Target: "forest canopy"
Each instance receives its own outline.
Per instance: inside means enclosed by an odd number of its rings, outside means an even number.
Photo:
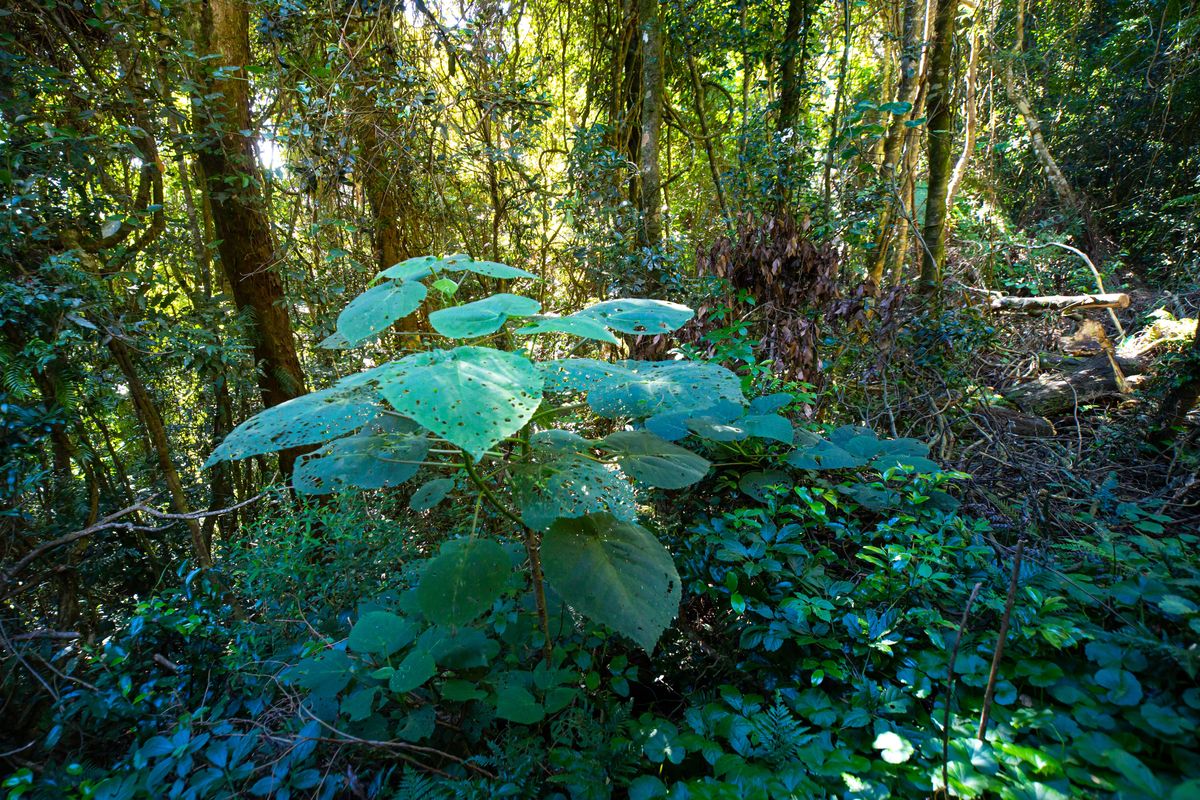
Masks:
[[[17,798],[923,798],[1200,798],[1200,451],[1200,7],[1192,0],[397,0],[10,0],[0,11],[0,797]]]

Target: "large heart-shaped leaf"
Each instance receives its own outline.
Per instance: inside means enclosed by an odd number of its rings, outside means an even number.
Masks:
[[[443,546],[441,553],[426,564],[416,591],[418,605],[427,618],[439,625],[461,626],[475,619],[485,612],[502,592],[512,571],[512,561],[502,546],[492,539],[456,539]]]
[[[571,316],[544,316],[536,318],[528,325],[513,332],[518,335],[532,335],[542,333],[557,332],[566,333],[588,339],[606,342],[612,344],[619,344],[619,340],[601,323],[589,318],[573,315]]]
[[[614,454],[623,472],[644,484],[665,489],[680,489],[695,483],[703,478],[711,467],[710,462],[689,450],[666,441],[647,431],[619,431],[605,437],[599,444],[600,448]]]
[[[447,351],[436,350],[412,355],[386,365],[388,369],[374,376],[382,394],[395,410],[466,451],[478,460],[495,444],[518,431],[529,421],[541,400],[543,379],[529,360],[517,354],[487,348],[464,346]]]
[[[376,336],[397,321],[415,311],[425,299],[427,291],[423,284],[411,281],[389,281],[376,286],[363,293],[350,302],[338,317],[336,329],[345,339],[350,347]]]
[[[416,281],[432,275],[436,271],[447,270],[447,265],[443,260],[431,255],[426,256],[414,257],[398,263],[384,270],[377,275],[376,279],[388,279],[400,281]]]
[[[539,530],[549,527],[556,519],[578,517],[597,512],[607,512],[619,519],[631,521],[636,520],[636,508],[633,493],[628,483],[611,467],[579,455],[569,454],[548,463],[528,465],[517,471],[514,476],[517,499],[523,521],[530,527]]]
[[[508,293],[499,293],[477,301],[436,311],[429,316],[430,325],[440,334],[449,338],[473,338],[490,334],[500,329],[510,316],[529,316],[540,310],[540,305],[536,300]]]
[[[525,278],[536,279],[537,276],[525,270],[494,261],[475,260],[467,256],[458,255],[445,258],[446,267],[451,271],[466,271],[483,276],[499,279],[508,279]]]
[[[587,392],[604,384],[607,380],[633,377],[632,373],[623,366],[589,358],[567,358],[544,361],[538,364],[538,368],[544,377],[546,392]]]
[[[542,539],[541,556],[545,576],[565,602],[594,621],[606,625],[636,641],[647,652],[651,652],[662,633],[677,614],[681,595],[680,581],[670,553],[646,530],[635,523],[622,521],[609,514],[592,514],[581,518],[557,520]]]
[[[671,412],[684,412],[709,407],[719,400],[726,400],[742,405],[746,404],[738,377],[727,369],[718,365],[701,362],[681,361],[650,362],[646,361],[624,361],[617,364],[626,372],[603,380],[588,392],[588,403],[597,414],[606,417],[628,417],[639,418]]]
[[[378,610],[364,613],[351,629],[347,644],[351,650],[360,653],[373,654],[386,657],[406,646],[416,638],[416,628],[412,623],[397,615],[390,612]]]
[[[319,444],[355,431],[377,415],[382,409],[381,405],[359,386],[337,387],[307,394],[264,410],[236,427],[214,451],[205,463],[206,468],[223,460],[236,460],[289,448]]]
[[[694,316],[693,310],[685,306],[667,301],[650,299],[615,299],[598,303],[578,312],[575,316],[595,319],[614,331],[630,334],[649,335],[672,332],[685,324]]]
[[[315,454],[305,455],[297,464],[293,479],[294,487],[298,492],[308,494],[327,494],[353,487],[363,489],[377,489],[399,485],[412,478],[417,472],[429,449],[429,441],[426,433],[363,433],[337,440]]]

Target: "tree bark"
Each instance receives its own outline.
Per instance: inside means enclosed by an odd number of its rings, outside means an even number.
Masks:
[[[152,445],[170,497],[172,506],[178,514],[191,514],[181,479],[170,454],[169,442],[163,420],[155,402],[141,381],[128,346],[114,332],[108,332],[107,345],[126,381],[134,407]],[[191,537],[193,553],[198,565],[202,567],[212,567],[211,554],[197,519],[186,519]]]
[[[885,140],[881,170],[881,176],[886,187],[899,195],[899,187],[896,183],[896,168],[899,162],[908,129],[905,124],[911,118],[918,85],[923,26],[918,25],[918,0],[904,0],[903,28],[898,81],[894,102],[908,104],[910,110],[894,115]],[[870,272],[870,280],[876,288],[882,285],[884,272],[888,259],[888,247],[893,237],[897,203],[902,201],[902,197],[888,199],[881,213],[879,234],[875,256]]]
[[[925,243],[920,276],[921,291],[931,293],[940,288],[946,253],[946,227],[947,211],[946,202],[951,174],[954,117],[952,99],[953,37],[958,0],[938,0],[930,56],[930,68],[927,105],[928,111],[928,139],[927,150],[928,172],[928,192],[923,236]]]
[[[642,54],[642,113],[640,149],[641,198],[643,223],[642,229],[643,245],[652,248],[660,248],[662,239],[662,186],[659,159],[661,132],[663,117],[663,54],[659,0],[639,0],[639,23]]]
[[[1200,324],[1198,324],[1192,344],[1174,384],[1166,393],[1158,410],[1152,429],[1152,437],[1160,441],[1171,438],[1175,429],[1183,425],[1187,415],[1200,399]]]
[[[264,407],[271,407],[305,394],[304,378],[297,353],[281,278],[275,270],[275,256],[269,220],[263,203],[251,129],[249,85],[246,67],[249,62],[248,6],[239,0],[208,0],[202,8],[202,38],[207,50],[216,53],[216,72],[209,72],[208,95],[198,106],[198,131],[209,139],[198,155],[203,168],[221,263],[239,310],[251,309],[254,319],[253,350],[258,369],[258,383]],[[298,452],[284,450],[279,456],[281,472],[288,478]]]
[[[952,209],[957,190],[966,174],[975,145],[977,133],[977,102],[978,70],[980,29],[987,17],[982,11],[982,4],[976,8],[971,21],[970,47],[964,95],[965,121],[963,150],[954,166],[947,193],[947,209]]]
[[[1026,11],[1026,0],[1018,0],[1015,22],[1015,34],[1013,47],[1004,63],[1004,83],[1008,98],[1017,109],[1029,132],[1031,146],[1061,207],[1070,213],[1084,213],[1083,204],[1053,156],[1045,140],[1040,123],[1027,97],[1017,81],[1014,72],[1014,63],[1022,57],[1024,46],[1024,23]]]
[[[1096,309],[1127,308],[1130,304],[1130,296],[1121,292],[1089,295],[1057,295],[1028,297],[1014,296],[998,296],[991,299],[990,306],[993,310],[1002,310],[1026,312],[1057,311]]]

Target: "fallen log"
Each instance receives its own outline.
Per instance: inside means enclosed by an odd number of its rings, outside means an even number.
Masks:
[[[1033,297],[1007,296],[995,296],[991,299],[990,306],[992,310],[1032,313],[1047,311],[1065,311],[1112,308],[1127,308],[1130,304],[1130,296],[1124,293],[1106,293],[1098,294],[1037,296]]]
[[[1120,396],[1121,392],[1112,364],[1105,353],[1072,363],[1064,362],[1057,373],[1041,375],[1036,379],[1011,388],[1004,392],[1004,397],[1027,414],[1046,417],[1071,409],[1075,405],[1095,402],[1107,396]],[[1146,372],[1147,366],[1143,362],[1133,359],[1116,358],[1122,376],[1137,375]]]

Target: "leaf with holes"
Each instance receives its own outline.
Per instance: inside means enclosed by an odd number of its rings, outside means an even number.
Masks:
[[[409,507],[414,511],[423,512],[433,508],[441,502],[454,487],[454,480],[449,478],[439,478],[428,481],[415,491],[409,501]]]
[[[399,281],[416,281],[432,275],[436,271],[447,270],[446,262],[434,256],[428,256],[414,257],[398,263],[381,272],[376,276],[376,280],[383,279],[389,279]]]
[[[538,364],[538,368],[544,378],[546,392],[573,392],[584,393],[602,385],[608,380],[632,377],[632,373],[621,365],[609,363],[589,358],[568,358],[544,361]]]
[[[298,461],[293,478],[294,487],[298,492],[306,494],[327,494],[351,488],[357,488],[370,490],[397,486],[411,479],[417,472],[429,449],[429,440],[424,431],[417,433],[361,433],[334,441],[317,453],[306,455]]]
[[[534,318],[527,326],[513,332],[518,335],[530,335],[554,332],[566,333],[583,338],[600,341],[612,344],[619,344],[619,340],[602,324],[590,318],[574,315],[570,316],[542,316]]]
[[[214,451],[205,463],[205,468],[224,460],[236,460],[290,448],[322,443],[355,431],[377,415],[383,409],[370,394],[357,387],[335,387],[301,396],[264,410],[236,427]]]
[[[516,470],[513,479],[516,496],[522,519],[529,527],[539,530],[547,529],[556,519],[580,517],[591,513],[606,512],[621,520],[636,521],[636,506],[631,488],[615,469],[590,458],[570,454],[547,463],[527,465]]]
[[[577,312],[575,316],[595,319],[611,329],[625,334],[652,335],[673,332],[692,319],[694,311],[686,306],[666,301],[650,299],[615,299],[598,303]]]
[[[392,281],[375,286],[352,300],[338,317],[336,329],[345,339],[350,347],[377,336],[396,321],[414,312],[426,298],[427,290],[423,284],[411,281]]]
[[[433,328],[440,334],[449,338],[473,338],[490,334],[500,329],[510,316],[529,316],[540,310],[540,305],[536,300],[512,294],[501,293],[473,302],[440,310],[430,314],[429,321]]]
[[[592,514],[578,519],[560,519],[553,524],[542,539],[541,554],[545,576],[565,602],[594,621],[608,626],[634,640],[649,653],[677,613],[681,596],[680,580],[670,554],[649,532],[637,524],[620,520],[610,514]]]
[[[626,374],[616,374],[602,381],[588,392],[588,403],[598,415],[611,418],[624,417],[642,418],[665,413],[698,410],[712,406],[716,401],[725,400],[741,405],[746,404],[738,377],[726,368],[710,363],[686,361],[649,362],[645,361],[624,361],[617,364]]]
[[[463,449],[478,460],[494,445],[522,428],[530,419],[541,401],[542,378],[528,359],[520,355],[487,348],[464,346],[447,351],[437,350],[412,355],[386,365],[389,369],[377,376],[380,391],[395,410]]]
[[[484,613],[501,594],[512,571],[512,561],[500,543],[487,539],[461,539],[445,543],[439,555],[427,563],[416,589],[417,604],[428,619],[439,625],[460,626],[470,622]]]
[[[599,444],[599,448],[614,454],[623,472],[644,484],[662,489],[679,489],[696,483],[707,474],[711,466],[710,462],[689,450],[666,441],[647,431],[618,431],[602,439]]]
[[[537,276],[525,270],[494,261],[476,260],[461,254],[448,257],[444,260],[448,271],[465,271],[491,278],[509,280],[519,278],[537,279]]]
[[[789,492],[794,487],[794,483],[786,473],[778,470],[747,472],[739,480],[739,489],[748,496],[761,502],[766,502],[772,497],[776,497]]]

